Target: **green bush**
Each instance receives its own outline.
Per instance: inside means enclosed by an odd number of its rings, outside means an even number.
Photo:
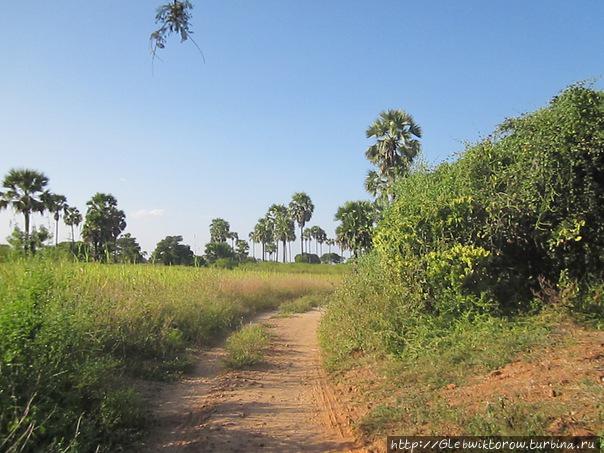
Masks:
[[[539,290],[541,281],[557,282],[562,273],[582,282],[597,281],[602,278],[604,266],[604,120],[604,93],[574,85],[555,98],[548,107],[522,117],[505,121],[491,138],[469,148],[456,162],[443,164],[431,171],[420,171],[401,181],[396,189],[396,200],[385,212],[374,238],[374,243],[382,260],[395,277],[404,275],[427,255],[435,257],[459,247],[471,247],[489,252],[490,258],[481,271],[481,279],[488,280],[491,293],[502,312],[525,311],[532,308],[532,293]],[[451,288],[454,283],[445,275],[431,275],[425,283],[425,294],[444,284]]]
[[[296,255],[294,259],[295,263],[302,263],[317,264],[321,263],[321,261],[317,254],[302,253],[304,254],[300,254]]]
[[[375,250],[355,263],[343,286],[336,293],[321,324],[321,337],[328,364],[333,367],[344,366],[355,353],[377,352],[402,358],[434,352],[432,345],[443,345],[458,331],[474,325],[536,314],[545,306],[556,305],[573,311],[601,326],[604,313],[601,282],[604,276],[604,93],[581,86],[572,86],[551,101],[548,107],[503,123],[491,137],[467,149],[456,161],[444,163],[433,169],[421,168],[397,182],[394,200],[384,211],[373,237]]]
[[[328,264],[338,264],[342,262],[343,261],[343,257],[335,253],[326,253],[321,256],[320,261],[321,259],[321,263]]]

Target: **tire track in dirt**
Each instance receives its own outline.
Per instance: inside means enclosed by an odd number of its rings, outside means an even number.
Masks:
[[[226,352],[220,346],[201,353],[193,374],[180,382],[162,385],[156,397],[152,411],[155,425],[143,450],[154,452],[206,452],[269,451],[340,452],[363,451],[355,443],[344,414],[340,409],[336,398],[321,367],[317,331],[321,311],[314,311],[286,318],[264,315],[256,320],[266,325],[271,335],[271,344],[264,363],[245,371],[226,371],[221,364]]]

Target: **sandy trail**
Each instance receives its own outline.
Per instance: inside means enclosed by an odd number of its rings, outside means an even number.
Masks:
[[[201,353],[194,373],[181,382],[161,386],[153,413],[156,423],[144,451],[161,452],[187,451],[191,452],[278,451],[332,452],[356,451],[351,432],[320,367],[319,352],[316,333],[321,314],[317,309],[310,312],[286,318],[278,318],[265,315],[256,320],[267,325],[271,334],[271,344],[264,363],[250,370],[240,371],[225,371],[222,364],[224,351],[221,346]]]

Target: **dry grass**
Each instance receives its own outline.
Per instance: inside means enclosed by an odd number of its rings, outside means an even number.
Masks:
[[[189,365],[188,349],[212,342],[236,328],[259,311],[276,308],[283,303],[308,295],[326,295],[339,283],[340,276],[300,273],[296,274],[255,271],[207,269],[142,265],[109,265],[41,260],[0,263],[0,404],[0,442],[17,449],[54,451],[68,447],[77,450],[94,450],[98,444],[104,446],[100,451],[115,451],[128,443],[141,424],[135,394],[125,386],[133,377],[158,379],[173,378]],[[27,437],[27,433],[14,428],[25,413],[31,414],[23,428],[44,434]]]

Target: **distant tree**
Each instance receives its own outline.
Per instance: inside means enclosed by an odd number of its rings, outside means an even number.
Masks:
[[[312,239],[312,229],[310,228],[304,228],[303,233],[303,238],[305,243],[306,241],[306,251],[308,252],[310,248]]]
[[[168,236],[160,241],[158,243],[151,256],[151,261],[154,263],[160,263],[166,265],[192,265],[194,261],[194,254],[189,245],[181,244],[182,236],[178,235],[176,236]]]
[[[346,248],[352,250],[356,258],[362,252],[372,248],[372,235],[374,224],[375,214],[375,210],[372,204],[367,201],[349,201],[339,208],[335,216],[335,220],[341,222],[336,231],[337,239],[339,243]]]
[[[206,265],[207,263],[206,259],[202,256],[194,255],[194,257],[193,261],[194,261],[193,265],[196,267],[202,267]]]
[[[64,223],[71,228],[71,237],[72,245],[75,244],[75,240],[74,227],[78,227],[82,221],[82,216],[79,210],[75,207],[67,207],[65,211],[64,218]]]
[[[320,227],[318,226],[313,226],[310,230],[311,237],[316,240],[315,247],[316,248],[315,252],[318,256],[319,254],[319,246],[320,244],[322,250],[322,245],[325,241],[327,238],[326,232]]]
[[[7,239],[8,243],[15,252],[20,253],[28,250],[33,253],[45,246],[45,242],[53,237],[46,227],[42,226],[37,228],[34,226],[28,236],[20,228],[16,227]],[[25,244],[29,244],[27,249]]]
[[[86,214],[82,232],[82,236],[85,242],[91,245],[94,259],[99,260],[109,255],[114,249],[117,238],[126,227],[125,215],[123,211],[117,208],[117,200],[111,194],[97,193],[87,203],[88,208]]]
[[[228,234],[228,239],[232,240],[231,241],[231,246],[234,250],[236,241],[239,239],[238,233],[233,231],[230,231]]]
[[[317,227],[313,227],[313,236],[314,238],[317,242],[319,246],[319,254],[322,254],[322,247],[323,243],[327,240],[327,235],[325,231],[320,227],[316,226]]]
[[[306,224],[311,218],[314,211],[314,206],[309,196],[303,192],[298,192],[293,194],[291,202],[289,204],[289,210],[293,219],[297,223],[300,228],[300,246],[301,244],[300,254],[304,253],[304,242],[303,231]]]
[[[408,113],[401,110],[388,110],[380,113],[379,117],[370,125],[366,132],[367,138],[375,138],[376,142],[367,149],[365,154],[368,160],[377,167],[377,171],[369,172],[365,184],[368,191],[379,198],[386,199],[392,199],[394,182],[398,177],[407,175],[413,161],[420,151],[420,139],[422,135],[421,128]]]
[[[320,259],[321,263],[328,264],[338,264],[342,262],[342,257],[339,255],[335,253],[327,253],[322,255]]]
[[[116,241],[116,261],[123,263],[130,263],[135,264],[144,262],[144,254],[142,251],[140,246],[137,241],[130,233],[126,233],[118,238]]]
[[[11,169],[5,177],[2,184],[4,190],[0,192],[0,210],[10,206],[14,211],[23,214],[25,223],[24,238],[23,246],[25,251],[34,251],[29,239],[30,233],[30,218],[31,214],[36,212],[43,213],[46,208],[42,198],[48,184],[48,179],[43,173],[29,169]]]
[[[254,228],[254,234],[257,239],[257,241],[261,243],[262,247],[262,259],[265,260],[266,258],[267,248],[266,250],[267,245],[274,242],[274,236],[273,225],[270,219],[265,217],[260,219],[259,219],[257,223]]]
[[[291,218],[289,209],[285,206],[281,204],[273,204],[269,209],[267,215],[271,222],[274,229],[274,237],[277,241],[281,241],[283,246],[283,262],[286,262],[286,243],[293,237],[295,240],[295,224],[292,218]]]
[[[230,235],[230,224],[225,220],[221,218],[216,218],[211,221],[210,228],[210,242],[226,242]]]
[[[236,253],[237,257],[240,261],[244,260],[248,257],[249,253],[249,245],[246,240],[238,239],[236,242]]]
[[[321,261],[318,255],[310,253],[302,253],[304,254],[299,254],[295,256],[294,260],[297,264],[298,263],[319,264]]]
[[[265,247],[266,251],[269,255],[269,259],[271,259],[272,255],[277,253],[278,248],[276,243],[272,242],[265,244]]]
[[[367,175],[365,181],[365,188],[375,199],[377,204],[381,206],[387,204],[389,200],[389,181],[391,178],[394,182],[395,177],[389,178],[382,175],[374,170],[370,170]]]
[[[332,248],[335,244],[335,240],[330,238],[327,238],[325,242],[328,247],[328,253],[330,253],[331,255],[332,249]]]
[[[255,258],[255,244],[260,241],[255,231],[251,231],[248,236],[250,241],[252,244],[252,258],[256,259]]]
[[[211,242],[205,245],[205,258],[210,265],[220,259],[235,259],[236,255],[233,249],[230,245],[225,242]]]
[[[62,195],[46,192],[41,196],[41,199],[45,205],[46,209],[52,214],[55,221],[55,247],[58,243],[59,231],[59,222],[61,214],[65,212],[68,207],[66,197]]]

